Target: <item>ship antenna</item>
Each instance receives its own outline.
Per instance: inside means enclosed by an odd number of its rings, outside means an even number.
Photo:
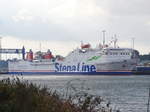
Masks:
[[[117,38],[116,33],[114,36],[114,48],[116,48]]]
[[[102,31],[103,35],[103,47],[105,44],[105,32],[107,31],[104,30]]]
[[[2,49],[2,44],[1,43],[2,37],[0,37],[0,49]],[[0,61],[1,59],[1,52],[0,54]]]
[[[41,52],[41,41],[39,44],[39,49]]]

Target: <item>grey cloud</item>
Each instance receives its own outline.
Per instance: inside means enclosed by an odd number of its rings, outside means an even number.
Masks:
[[[116,15],[123,16],[123,15],[130,16],[136,16],[140,15],[138,16],[146,15],[146,16],[150,14],[150,10],[149,3],[150,5],[150,0],[129,0],[131,1],[125,0],[109,0],[109,9],[111,13]]]
[[[31,21],[19,21],[17,22],[13,21],[12,16],[13,16],[17,13],[19,9],[16,2],[16,5],[15,2],[11,5],[7,6],[2,6],[3,11],[1,10],[0,9],[0,14],[4,16],[0,16],[0,33],[4,35],[17,36],[15,37],[24,38],[35,40],[48,40],[67,41],[71,40],[80,42],[80,41],[84,40],[88,42],[93,41],[97,42],[97,41],[102,39],[102,36],[101,31],[105,29],[106,31],[107,29],[107,38],[111,38],[112,35],[116,33],[117,34],[120,41],[124,41],[129,40],[129,42],[133,36],[136,40],[136,43],[139,44],[145,45],[149,48],[150,34],[150,25],[147,24],[148,21],[150,21],[150,6],[149,8],[150,1],[148,0],[129,0],[131,1],[123,0],[93,0],[95,6],[98,7],[102,8],[104,11],[108,12],[108,15],[98,15],[100,14],[89,16],[80,16],[78,17],[76,16],[72,18],[67,19],[63,18],[64,19],[62,23],[56,23],[52,20],[55,20],[55,17],[50,17],[48,18],[49,20],[45,22],[42,22],[41,18],[37,17],[35,17],[35,19]],[[8,0],[7,1],[4,5],[8,4]]]

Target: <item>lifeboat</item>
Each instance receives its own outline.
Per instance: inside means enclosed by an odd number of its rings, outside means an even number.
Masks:
[[[81,47],[82,49],[89,48],[92,46],[89,44],[85,44],[81,45]]]
[[[52,59],[53,57],[53,56],[50,50],[48,50],[46,54],[43,56],[45,60],[46,59]]]

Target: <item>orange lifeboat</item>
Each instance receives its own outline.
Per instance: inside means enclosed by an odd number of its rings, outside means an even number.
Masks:
[[[27,59],[28,61],[32,61],[33,59],[33,53],[31,49],[29,50],[31,51],[27,52],[26,60]]]
[[[50,50],[49,49],[45,55],[44,54],[44,59],[52,59],[53,57],[53,56]]]
[[[83,44],[85,45],[81,45],[82,50],[83,49],[86,48],[90,48],[92,46],[89,44]]]

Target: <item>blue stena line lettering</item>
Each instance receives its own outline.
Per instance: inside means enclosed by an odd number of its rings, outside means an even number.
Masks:
[[[58,72],[96,72],[96,67],[93,65],[85,65],[83,62],[82,64],[78,63],[77,65],[65,65],[57,63],[55,63],[55,71]]]

